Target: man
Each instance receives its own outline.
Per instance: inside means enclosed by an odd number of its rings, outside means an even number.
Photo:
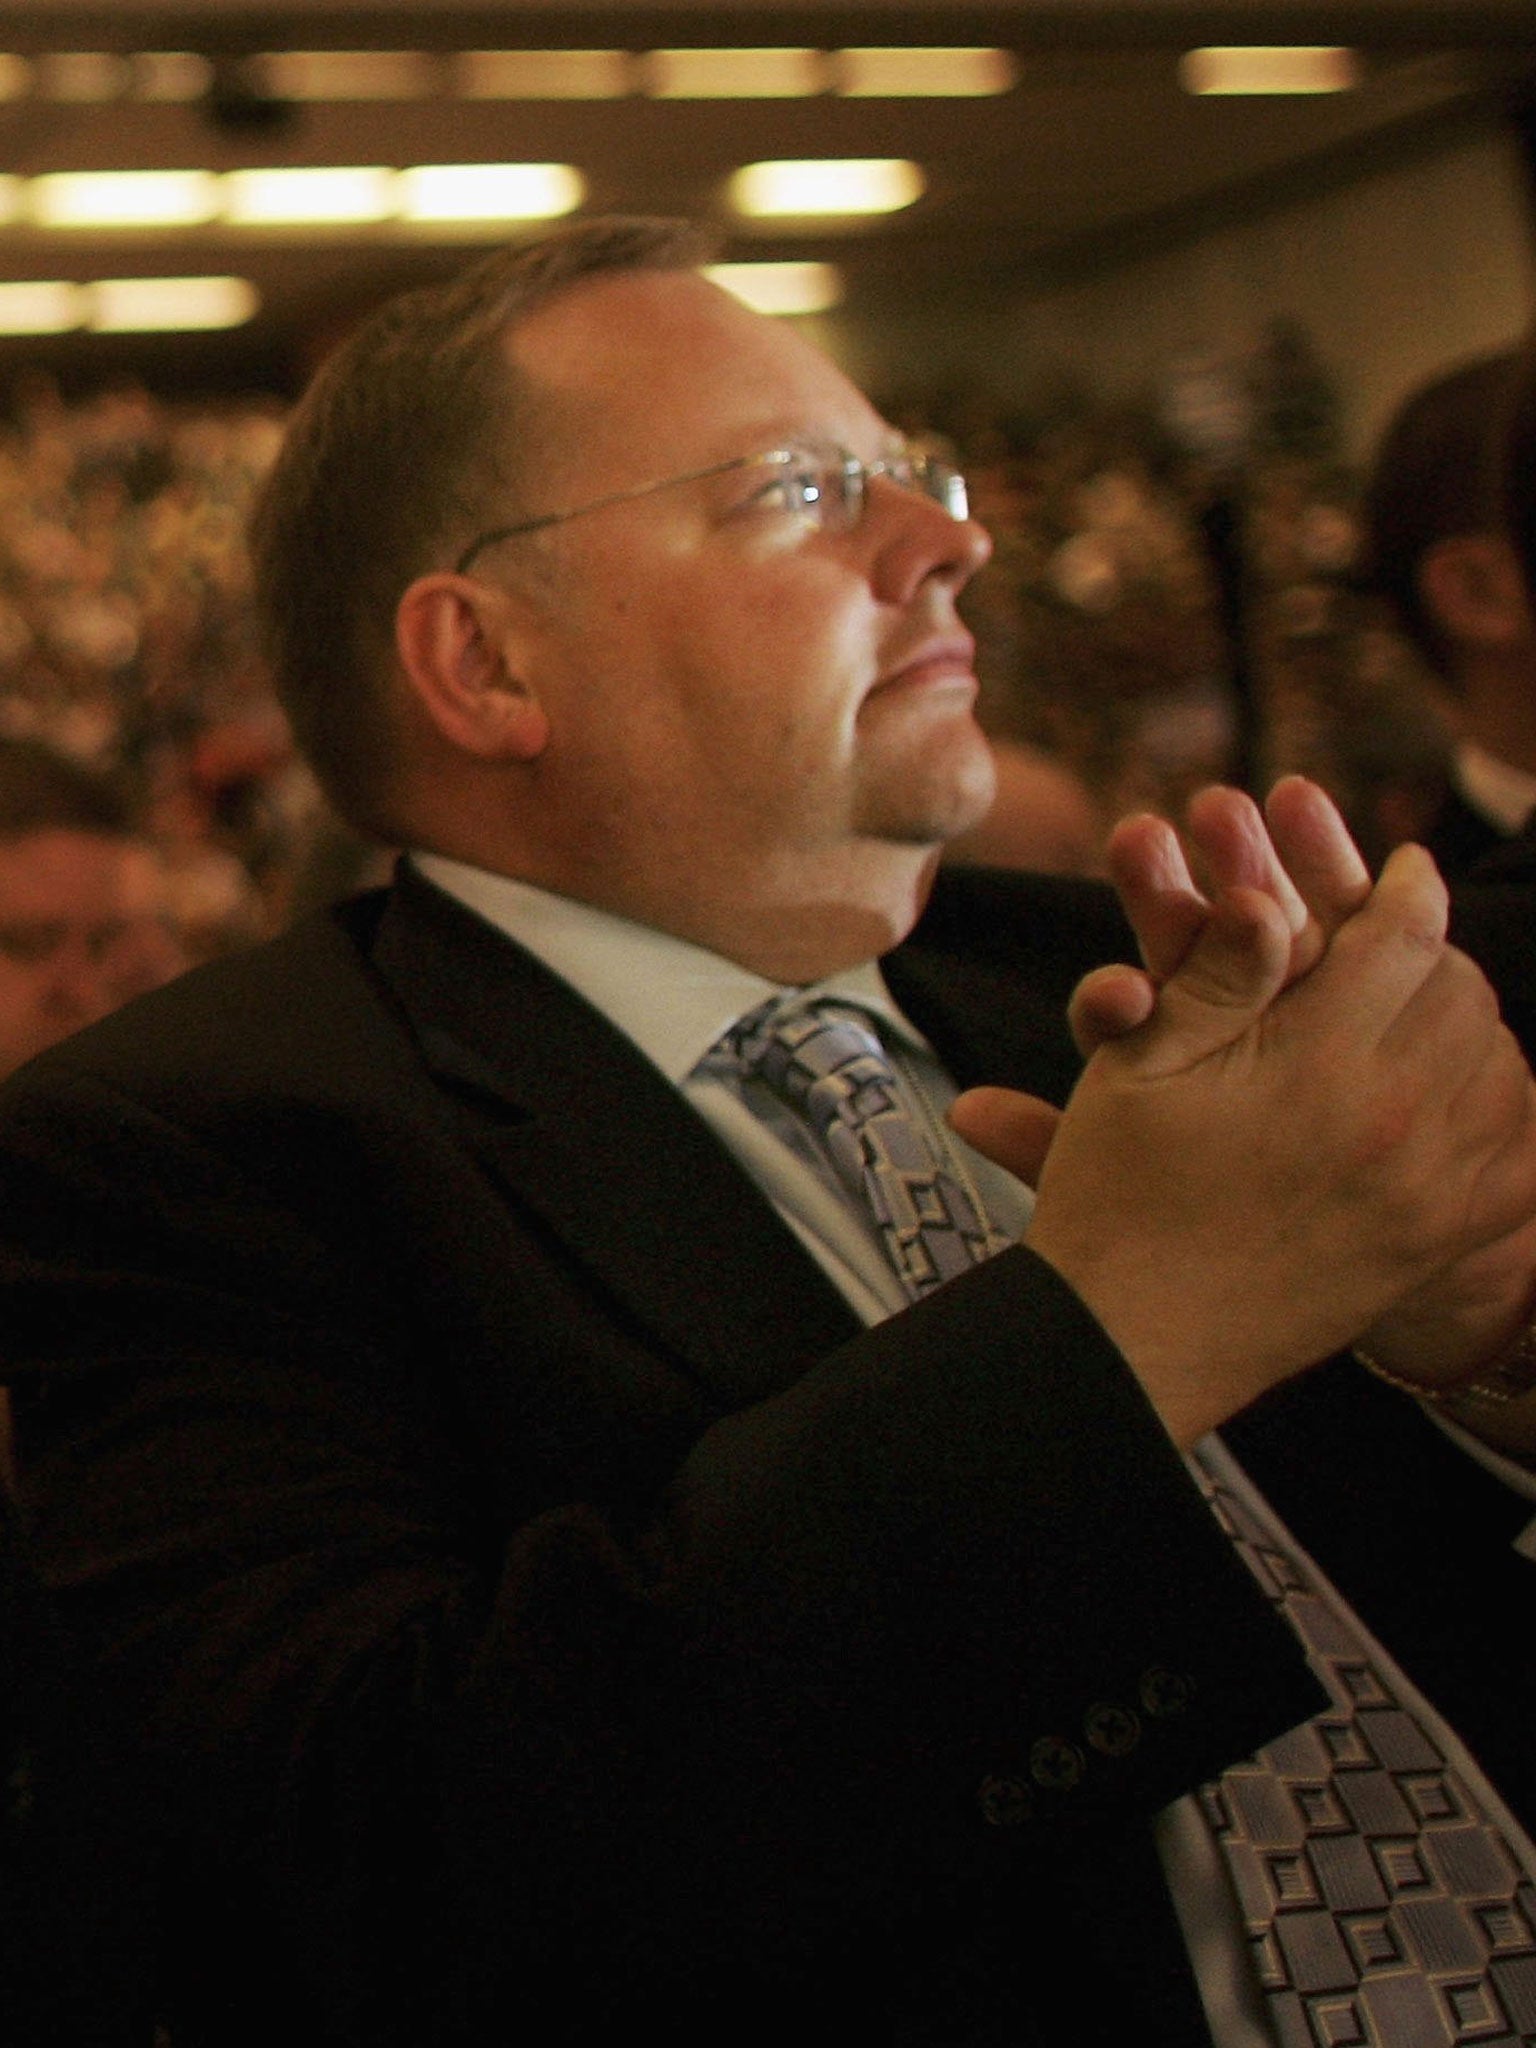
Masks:
[[[1460,366],[1416,389],[1403,401],[1382,438],[1364,504],[1366,573],[1391,606],[1402,631],[1443,687],[1457,734],[1447,785],[1432,816],[1416,830],[1447,876],[1456,877],[1519,832],[1536,803],[1536,628],[1519,567],[1502,528],[1499,497],[1502,447],[1519,358],[1507,352]]]
[[[132,996],[170,979],[185,964],[153,901],[153,856],[132,831],[125,805],[105,780],[36,741],[0,739],[0,1075],[8,1073],[83,1025],[96,1021]]]
[[[1110,896],[1085,883],[932,877],[938,846],[981,813],[992,783],[955,596],[988,549],[950,473],[915,459],[827,360],[703,281],[692,241],[656,224],[589,223],[386,311],[339,354],[312,393],[265,499],[257,550],[290,716],[352,821],[415,852],[391,890],[155,997],[13,1083],[0,1130],[0,1282],[29,1513],[51,1580],[96,1655],[104,1713],[92,1766],[136,1827],[150,1920],[118,1946],[159,1946],[152,2009],[183,2042],[676,2038],[1006,2042],[1074,2040],[1200,2043],[1213,1999],[1223,1882],[1187,1828],[1156,1846],[1151,1817],[1311,1712],[1321,1697],[1176,1448],[1362,1331],[1385,1369],[1462,1385],[1498,1362],[1524,1321],[1536,1185],[1532,1082],[1469,963],[1443,946],[1439,884],[1410,850],[1366,897],[1316,793],[1292,786],[1273,811],[1290,887],[1252,810],[1218,795],[1196,825],[1217,882],[1207,907],[1152,838],[1121,841],[1125,894],[1160,988],[1122,970],[1078,998],[1078,1031],[1105,1039],[1059,1124],[1033,1099],[973,1097],[961,1119],[1004,1162],[1045,1171],[1034,1216],[1018,1179],[941,1130],[956,1081],[1066,1095],[1079,1064],[1062,1012],[1078,973],[1132,943]]]

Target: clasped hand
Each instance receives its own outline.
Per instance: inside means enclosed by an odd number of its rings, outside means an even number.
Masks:
[[[1123,821],[1110,843],[1111,872],[1138,939],[1143,965],[1102,968],[1077,988],[1070,1016],[1087,1065],[1064,1113],[1006,1090],[972,1090],[955,1105],[954,1123],[967,1140],[1039,1188],[1027,1242],[1075,1288],[1126,1357],[1177,1442],[1188,1443],[1276,1383],[1354,1340],[1425,1383],[1459,1377],[1510,1339],[1529,1311],[1536,1268],[1536,1085],[1479,969],[1447,942],[1445,886],[1422,848],[1399,848],[1374,887],[1334,807],[1316,786],[1291,777],[1274,790],[1265,815],[1236,790],[1208,789],[1192,804],[1187,832],[1208,876],[1208,893],[1196,888],[1173,829],[1151,816]]]

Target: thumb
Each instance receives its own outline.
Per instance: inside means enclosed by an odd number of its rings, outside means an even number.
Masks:
[[[1001,1087],[977,1087],[964,1092],[950,1107],[948,1123],[966,1143],[1031,1187],[1036,1185],[1060,1119],[1060,1111],[1039,1098]]]
[[[1124,964],[1111,964],[1088,973],[1074,990],[1068,1006],[1068,1022],[1077,1050],[1086,1061],[1101,1044],[1121,1038],[1145,1023],[1155,1008],[1158,992],[1154,979],[1143,970]]]
[[[1241,886],[1220,894],[1203,929],[1179,969],[1164,983],[1148,1023],[1122,1042],[1142,1075],[1149,1078],[1182,1070],[1235,1042],[1269,1006],[1286,982],[1293,934],[1284,910],[1269,893]]]

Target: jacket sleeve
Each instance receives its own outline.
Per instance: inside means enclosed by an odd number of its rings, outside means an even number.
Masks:
[[[776,1985],[860,1955],[1002,1886],[1027,1891],[1144,1833],[1152,1811],[1314,1707],[1294,1646],[1225,1545],[1129,1373],[1081,1305],[1042,1262],[1018,1248],[819,1360],[785,1390],[730,1415],[655,1414],[612,1371],[625,1352],[591,1305],[591,1345],[532,1293],[506,1374],[579,1375],[603,1354],[603,1397],[571,1410],[611,1441],[558,1448],[561,1415],[548,1416],[519,1480],[487,1484],[448,1332],[439,1340],[388,1257],[348,1256],[269,1168],[253,1177],[248,1128],[194,1131],[95,1082],[41,1083],[14,1100],[0,1143],[0,1318],[33,1544],[93,1671],[102,1713],[91,1767],[172,1901],[170,1981],[188,2010],[213,2010],[259,1946],[275,2012],[301,1997],[330,2041],[403,2041],[454,2012],[468,2041],[482,2012],[555,1973],[568,2011],[630,2013],[708,1978]]]

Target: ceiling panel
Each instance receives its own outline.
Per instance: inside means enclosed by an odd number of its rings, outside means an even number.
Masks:
[[[1021,278],[1074,275],[1389,157],[1434,149],[1459,132],[1499,120],[1536,74],[1536,9],[1529,0],[1309,5],[1307,0],[1037,4],[815,5],[638,7],[625,0],[478,9],[420,0],[408,9],[332,0],[322,7],[188,6],[121,0],[110,10],[59,0],[0,11],[0,51],[190,49],[222,61],[277,48],[661,47],[667,42],[857,43],[986,41],[1019,52],[1019,85],[999,98],[953,100],[817,98],[776,101],[467,102],[445,88],[424,101],[305,105],[238,121],[225,98],[192,105],[72,104],[38,94],[0,105],[0,172],[24,176],[64,169],[543,160],[575,163],[589,180],[589,209],[682,212],[716,220],[740,256],[827,256],[844,267],[851,302],[903,290],[973,296],[1014,288]],[[263,297],[258,322],[235,337],[177,344],[178,362],[303,359],[306,336],[353,304],[455,265],[475,239],[459,231],[246,232],[211,227],[182,235],[55,236],[0,224],[0,279],[233,269],[253,279]],[[914,156],[926,169],[929,190],[915,206],[876,222],[748,226],[727,215],[721,189],[732,168],[761,156]],[[1365,68],[1358,91],[1297,99],[1192,99],[1178,87],[1175,59],[1193,41],[1279,39],[1356,40]],[[105,355],[105,338],[0,344],[0,366],[18,352],[74,364]]]

